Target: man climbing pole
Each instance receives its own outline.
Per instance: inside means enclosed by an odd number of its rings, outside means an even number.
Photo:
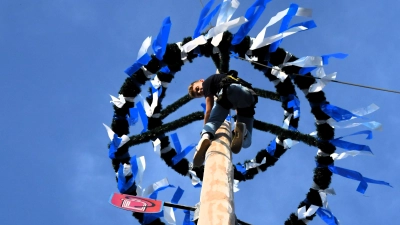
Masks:
[[[206,108],[204,118],[204,125],[201,134],[201,138],[196,148],[193,161],[194,166],[197,167],[201,166],[204,162],[207,150],[211,143],[216,131],[221,125],[229,113],[229,109],[235,109],[237,113],[237,120],[231,144],[231,151],[236,154],[240,152],[241,148],[248,148],[251,144],[251,140],[253,125],[255,110],[254,111],[255,106],[258,101],[258,97],[252,88],[251,84],[238,77],[238,73],[234,70],[230,70],[227,74],[216,74],[209,76],[206,80],[202,79],[192,82],[188,89],[189,95],[193,98],[205,97],[206,101]]]

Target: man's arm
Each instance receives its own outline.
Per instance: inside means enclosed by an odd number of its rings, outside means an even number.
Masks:
[[[213,96],[207,96],[206,99],[206,108],[204,118],[204,124],[206,124],[207,123],[210,116],[211,112],[212,109],[214,104],[214,100]]]

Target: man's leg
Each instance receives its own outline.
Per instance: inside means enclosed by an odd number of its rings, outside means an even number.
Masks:
[[[213,139],[217,129],[219,128],[224,121],[227,116],[229,112],[229,109],[226,109],[217,103],[216,102],[211,112],[210,117],[206,124],[203,127],[203,129],[201,133],[201,138],[197,146],[196,147],[196,151],[194,155],[193,164],[194,167],[198,167],[202,165],[204,163],[205,157],[207,150],[211,143],[212,138]]]

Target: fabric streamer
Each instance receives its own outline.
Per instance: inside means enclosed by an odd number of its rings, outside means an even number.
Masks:
[[[156,139],[156,140],[152,142],[155,154],[156,152],[158,156],[161,156],[161,151],[160,153],[161,147],[161,142],[159,138]]]
[[[290,8],[284,9],[286,10],[281,11],[271,18],[267,25],[262,29],[253,41],[251,46],[249,50],[251,51],[252,50],[257,49],[263,46],[262,43],[265,37],[266,32],[268,27],[269,27],[275,24],[279,21],[286,17],[289,12]],[[301,8],[296,9],[296,11],[295,15],[298,16],[311,17],[312,14],[312,10],[303,8],[299,7]],[[292,8],[291,13],[293,10]],[[282,32],[285,30],[281,31]]]
[[[174,144],[175,149],[177,154],[179,154],[180,153],[182,149],[179,138],[177,134],[178,133],[172,133],[170,136],[171,139],[173,144]]]
[[[354,114],[349,111],[336,106],[329,104],[325,103],[320,105],[322,111],[332,118],[337,122],[349,120],[353,118],[353,117],[364,118],[364,117]]]
[[[143,133],[147,131],[148,122],[148,119],[145,111],[143,106],[141,102],[140,101],[136,103],[137,107],[138,110],[139,114],[139,115],[141,119],[143,127],[143,130],[140,132]]]
[[[130,161],[131,165],[129,166],[124,166],[128,164],[121,165],[123,164],[120,164],[118,172],[118,188],[121,194],[122,193],[126,193],[134,184],[136,176],[138,173],[138,165],[136,160],[136,156],[132,156]],[[128,174],[132,174],[132,178],[130,178],[127,182],[126,180],[126,176],[130,175]],[[125,171],[128,167],[131,171]]]
[[[305,219],[305,218],[313,215],[318,210],[319,206],[311,205],[310,206],[306,211],[306,206],[304,206],[298,209],[297,213],[298,215],[298,220],[300,220]]]
[[[340,224],[338,219],[334,216],[330,210],[326,209],[320,207],[316,212],[317,215],[325,222],[329,225],[338,225]]]
[[[297,96],[293,94],[290,94],[288,97],[290,101],[288,101],[287,106],[287,108],[293,108],[293,118],[295,119],[299,117],[300,117],[300,102]]]
[[[183,151],[176,155],[172,158],[173,165],[175,165],[180,161],[191,151],[195,148],[197,144],[192,144],[188,146],[183,150]]]
[[[171,24],[170,17],[166,17],[168,18],[165,18],[162,24],[162,26],[157,37],[154,41],[152,45],[153,52],[154,52],[158,60],[159,59],[161,62],[163,59],[163,57],[165,53],[169,35],[171,27]]]
[[[369,140],[372,139],[372,131],[368,130],[364,130],[352,134],[340,137],[329,141],[332,144],[337,147],[339,147],[348,150],[353,150],[362,151],[368,154],[373,154],[369,146],[363,145],[361,145],[345,141],[339,139],[341,139],[345,137],[363,134],[367,134],[367,138],[365,138]]]
[[[206,27],[208,23],[205,23],[206,18],[208,13],[215,1],[216,0],[210,0],[203,8],[200,14],[197,26],[196,27],[192,38],[194,39],[200,36],[202,30]],[[221,5],[220,3],[217,7],[219,10],[219,8]],[[210,21],[212,17],[209,19]],[[210,14],[212,15],[212,13]],[[216,12],[215,13],[216,15]]]
[[[357,191],[363,194],[364,194],[368,186],[368,183],[372,183],[376,184],[385,185],[391,187],[392,187],[390,184],[384,181],[376,180],[364,177],[363,176],[362,174],[356,171],[351,170],[335,166],[332,164],[328,166],[328,168],[332,173],[351,179],[355,180],[360,181],[358,188],[357,186]]]
[[[169,184],[168,180],[165,178],[161,180],[154,183],[146,188],[145,189],[142,196],[145,196],[150,195],[149,198],[153,199],[157,199],[158,192],[170,187],[174,187],[174,186]],[[152,213],[144,214],[143,223],[146,224],[150,223],[156,219],[164,216],[164,210],[159,213]],[[173,219],[169,217],[168,217],[167,219]]]
[[[202,183],[199,177],[197,177],[197,175],[195,171],[189,170],[188,172],[188,176],[192,177],[191,178],[192,185],[196,188],[198,188],[202,186]]]
[[[103,124],[107,131],[107,133],[111,141],[109,149],[109,155],[110,159],[115,159],[115,154],[117,151],[117,149],[124,145],[124,144],[130,140],[128,136],[127,135],[123,135],[120,137],[112,131],[112,129],[103,123]]]
[[[147,54],[147,51],[151,44],[151,37],[147,37],[142,44],[140,49],[139,50],[137,59],[135,63],[124,71],[127,75],[131,76],[138,70],[144,66],[148,64],[148,63],[151,59],[151,56]]]
[[[164,207],[164,218],[167,222],[169,224],[176,224],[176,221],[174,212],[176,209],[177,208],[166,207],[168,206]],[[182,190],[178,185],[178,187],[173,196],[171,200],[171,203],[176,204],[178,204],[184,192],[183,188]]]
[[[111,95],[110,95],[112,100],[109,102],[112,103],[117,107],[120,108],[124,107],[122,106],[127,102],[125,101],[133,102],[133,99],[135,98],[129,97],[125,97],[121,94],[120,93],[118,98],[117,98]]]
[[[232,45],[236,45],[242,42],[242,41],[253,27],[265,9],[266,8],[266,4],[272,0],[256,0],[247,10],[245,14],[245,18],[249,21],[247,23],[243,24],[235,34],[231,42]]]
[[[273,139],[270,143],[268,147],[267,148],[268,153],[272,156],[274,156],[274,155],[276,148],[276,139]]]
[[[133,107],[129,109],[129,117],[128,122],[130,127],[131,126],[135,125],[138,121],[139,117],[138,119],[138,109]]]
[[[325,74],[323,67],[318,67],[317,71],[316,72],[316,77],[317,77],[321,79],[315,79],[316,81],[316,83],[312,84],[309,89],[309,93],[313,93],[321,91],[329,82],[336,79],[336,72],[333,73],[328,75]]]
[[[183,210],[183,211],[185,215],[183,223],[183,225],[195,225],[195,224],[192,220],[191,215],[189,210]]]

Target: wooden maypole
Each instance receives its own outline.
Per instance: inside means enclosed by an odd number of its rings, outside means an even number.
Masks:
[[[232,154],[230,149],[231,137],[231,131],[230,122],[225,121],[217,131],[213,141],[207,152],[206,157],[203,181],[200,199],[199,225],[235,225],[236,221],[234,206],[233,186],[234,172],[232,164]]]

